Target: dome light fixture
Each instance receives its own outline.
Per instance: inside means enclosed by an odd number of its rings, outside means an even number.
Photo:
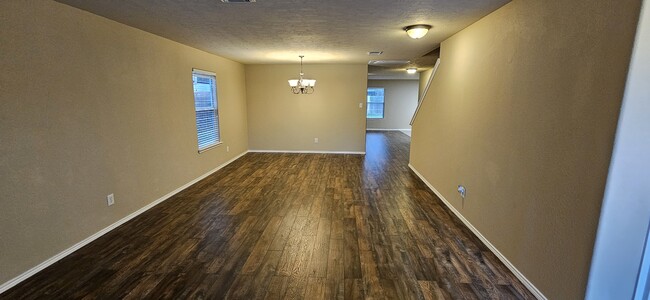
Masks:
[[[408,74],[415,74],[417,72],[417,68],[411,67],[409,68],[407,68],[406,71]]]
[[[425,36],[432,27],[431,25],[422,24],[419,24],[415,25],[411,25],[404,28],[404,29],[408,35],[410,37],[414,39],[419,39]]]
[[[314,79],[304,79],[303,77],[304,75],[302,67],[303,67],[303,61],[304,55],[300,55],[300,68],[299,79],[292,79],[288,80],[291,90],[293,94],[311,94],[314,92],[314,88],[316,80]]]

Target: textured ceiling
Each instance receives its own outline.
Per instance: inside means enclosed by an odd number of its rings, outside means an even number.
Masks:
[[[247,64],[266,63],[295,63],[299,61],[298,54],[305,54],[305,63],[366,63],[370,60],[405,59],[420,67],[428,67],[428,60],[417,61],[422,56],[434,49],[446,38],[507,3],[508,0],[367,0],[362,1],[338,0],[259,0],[255,3],[223,3],[219,0],[141,0],[137,1],[101,0],[56,0],[61,2],[196,48]],[[422,40],[409,39],[402,28],[412,24],[429,24],[434,27]],[[385,52],[379,56],[368,56],[367,52],[376,50]]]

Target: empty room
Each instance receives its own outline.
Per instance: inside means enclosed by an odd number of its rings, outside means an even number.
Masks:
[[[410,1],[226,0],[154,0],[132,1],[70,0],[2,0],[0,10],[0,299],[648,299],[650,294],[650,83],[650,9],[647,1],[414,0]]]

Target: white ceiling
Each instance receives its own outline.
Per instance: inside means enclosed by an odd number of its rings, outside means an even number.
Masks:
[[[196,48],[247,64],[297,63],[299,54],[305,55],[305,63],[366,63],[370,60],[385,60],[396,59],[409,60],[420,67],[426,67],[431,60],[418,62],[418,58],[436,48],[443,40],[505,4],[510,0],[367,0],[362,1],[336,0],[259,0],[255,3],[223,3],[219,0],[144,0],[134,1],[80,0],[56,0],[61,2]],[[429,24],[434,27],[424,39],[414,40],[406,35],[402,28],[414,24]],[[384,51],[381,56],[368,56],[367,51]]]

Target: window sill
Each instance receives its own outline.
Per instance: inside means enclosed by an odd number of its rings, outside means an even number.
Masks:
[[[217,143],[202,149],[200,149],[199,148],[198,153],[201,154],[207,151],[215,148],[223,144],[223,141],[222,143],[221,141]]]

